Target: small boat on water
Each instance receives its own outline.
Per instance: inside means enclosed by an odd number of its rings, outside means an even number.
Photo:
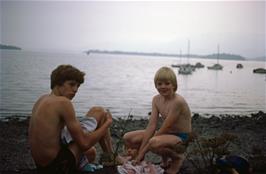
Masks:
[[[266,74],[266,69],[262,68],[257,68],[253,70],[253,73]]]
[[[173,64],[170,66],[179,68],[178,70],[178,74],[187,75],[192,74],[193,71],[195,71],[195,66],[190,64],[189,63],[190,47],[190,40],[188,40],[188,48],[187,59],[187,63],[185,64]],[[180,58],[182,58],[182,51],[180,51]]]
[[[187,75],[192,74],[193,70],[192,66],[188,66],[182,65],[184,66],[180,66],[178,72],[180,74]]]
[[[238,69],[242,69],[243,67],[243,65],[239,63],[236,65],[237,70]]]
[[[202,63],[198,62],[195,64],[195,68],[204,68],[205,67]]]
[[[182,64],[179,68],[178,73],[180,74],[187,75],[192,74],[193,71],[195,71],[195,67],[193,65],[189,64],[190,48],[190,40],[188,40],[188,46],[187,50],[188,48],[187,52],[188,50],[187,57],[187,64]]]
[[[207,68],[211,70],[222,70],[223,68],[223,66],[219,64],[215,64],[212,66],[208,66]]]

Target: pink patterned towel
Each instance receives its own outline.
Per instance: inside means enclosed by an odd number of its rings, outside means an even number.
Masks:
[[[127,161],[122,165],[118,166],[118,170],[119,174],[163,174],[164,172],[164,171],[159,165],[155,165],[150,162],[143,161],[138,165],[133,165],[131,161]]]

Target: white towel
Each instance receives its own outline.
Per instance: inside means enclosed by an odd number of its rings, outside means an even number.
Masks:
[[[97,122],[95,118],[93,117],[85,117],[81,119],[80,118],[80,123],[83,130],[87,132],[91,132],[95,130],[97,126]],[[66,126],[62,129],[61,133],[61,137],[62,143],[67,144],[71,142],[72,140],[73,142],[73,140]]]

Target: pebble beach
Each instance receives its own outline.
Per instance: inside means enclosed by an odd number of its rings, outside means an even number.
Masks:
[[[237,142],[229,149],[232,153],[246,158],[251,164],[254,173],[264,173],[266,169],[262,166],[266,166],[266,113],[260,111],[249,115],[214,115],[207,118],[200,115],[194,112],[192,121],[193,131],[201,137],[213,137],[225,132],[231,133],[237,136]],[[31,157],[29,145],[27,141],[28,133],[28,128],[29,118],[22,119],[22,120],[15,116],[4,119],[0,122],[0,173],[36,173],[36,167]],[[147,120],[144,119],[127,121],[122,119],[114,119],[111,129],[111,133],[115,143],[119,139],[121,132],[118,132],[120,126],[126,123],[126,129],[121,131],[123,132],[145,128],[147,124]],[[147,158],[147,160],[154,160],[155,162],[159,162],[157,158],[151,154]],[[253,159],[255,151],[260,152],[260,158]],[[93,173],[105,173],[104,170]],[[185,171],[182,173],[190,173]],[[184,164],[188,163],[186,160]]]

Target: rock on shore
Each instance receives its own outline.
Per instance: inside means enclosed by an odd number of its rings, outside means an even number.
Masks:
[[[193,127],[193,131],[197,133],[201,136],[208,137],[219,135],[224,132],[229,132],[238,136],[238,143],[231,149],[234,154],[240,155],[248,159],[255,149],[259,149],[262,156],[266,156],[266,114],[262,112],[258,112],[249,116],[241,115],[228,115],[212,116],[208,118],[203,117],[198,114],[194,114],[192,122]],[[0,167],[0,173],[34,173],[35,166],[30,154],[30,149],[27,141],[28,133],[27,131],[29,119],[19,120],[16,116],[5,120],[0,121]],[[112,135],[115,141],[126,131],[141,129],[144,129],[147,124],[147,120],[132,120],[128,121],[120,119],[114,121],[111,129]],[[121,125],[126,125],[126,130],[121,130]],[[265,164],[265,161],[259,161],[260,163]]]

